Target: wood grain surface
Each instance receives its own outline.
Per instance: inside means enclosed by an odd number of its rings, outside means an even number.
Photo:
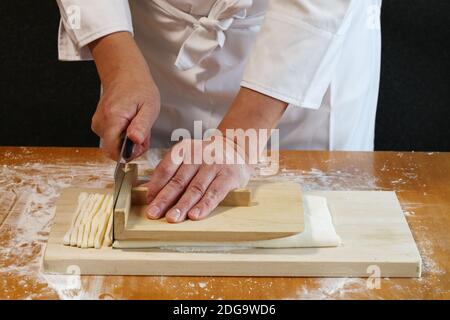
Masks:
[[[239,241],[262,240],[284,237],[300,233],[304,230],[304,220],[301,189],[298,184],[286,182],[278,183],[260,183],[256,182],[248,186],[253,196],[252,206],[219,206],[211,214],[208,219],[197,221],[187,220],[181,223],[167,223],[165,218],[157,220],[149,220],[146,215],[148,205],[141,206],[132,204],[126,222],[120,233],[115,232],[115,239],[120,240],[130,239],[135,240],[140,239],[166,241]]]
[[[276,177],[263,178],[272,181],[293,181],[302,183],[304,190],[392,190],[396,192],[423,259],[423,273],[420,279],[381,278],[379,283],[358,278],[327,279],[270,277],[178,277],[156,276],[76,276],[76,267],[73,271],[74,276],[46,275],[41,271],[42,257],[54,214],[55,202],[62,187],[103,188],[112,186],[113,162],[104,158],[99,149],[0,147],[0,217],[5,217],[0,229],[0,299],[72,299],[76,298],[115,299],[133,298],[138,299],[239,299],[243,298],[262,299],[401,299],[450,299],[450,282],[448,274],[450,270],[450,157],[450,153],[356,152],[312,152],[290,151],[281,152],[280,171]],[[160,155],[156,152],[146,160],[142,160],[142,169],[156,165]]]
[[[319,191],[304,193],[326,198],[337,230],[343,244],[337,247],[289,248],[241,248],[220,246],[212,249],[194,247],[131,249],[104,247],[100,249],[86,249],[64,246],[62,240],[70,225],[75,209],[73,205],[81,192],[104,192],[105,189],[81,189],[69,188],[63,190],[56,204],[56,213],[44,256],[44,269],[46,273],[70,274],[71,266],[77,266],[82,275],[155,275],[264,276],[369,277],[377,273],[379,277],[419,277],[421,273],[421,258],[403,213],[394,192],[382,191]],[[272,183],[263,183],[261,188]],[[216,228],[213,223],[210,228]]]

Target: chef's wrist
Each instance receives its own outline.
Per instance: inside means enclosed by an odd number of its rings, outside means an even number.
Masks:
[[[287,103],[262,94],[258,92],[242,87],[230,108],[217,128],[226,138],[234,140],[235,144],[245,151],[246,163],[254,163],[264,152],[264,148],[272,134],[272,130],[277,126],[287,107]],[[239,138],[231,137],[231,133]]]
[[[88,44],[95,62],[100,79],[104,88],[118,81],[128,80],[133,81],[152,81],[150,71],[147,63],[130,33],[126,32],[118,32],[107,35]]]

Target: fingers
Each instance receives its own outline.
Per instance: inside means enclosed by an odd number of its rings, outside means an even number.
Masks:
[[[203,196],[200,201],[189,210],[187,216],[192,220],[200,220],[208,216],[219,204],[226,196],[229,192],[237,187],[233,179],[229,177],[223,176],[217,176],[215,180],[211,183]]]
[[[122,133],[125,129],[128,123],[128,121],[124,118],[117,117],[108,119],[106,123],[102,138],[103,138],[103,142],[102,147],[106,155],[115,161],[118,158],[122,141],[121,136]]]
[[[148,201],[149,203],[153,201],[161,190],[167,185],[170,180],[174,176],[181,165],[181,163],[177,163],[172,160],[171,154],[169,151],[163,158],[159,163],[155,169],[152,175],[151,180],[142,185],[147,188]],[[160,216],[160,213],[156,211],[159,208],[153,208],[149,214],[151,216],[156,218]],[[151,206],[148,207],[151,209]]]
[[[132,155],[131,159],[134,159],[140,156],[148,150],[150,146],[150,140],[151,128],[155,121],[158,114],[157,110],[152,110],[152,108],[143,107],[139,109],[137,115],[133,119],[128,127],[127,132],[127,136],[134,142],[134,146]],[[142,135],[145,137],[142,140]]]
[[[144,143],[140,145],[134,145],[132,154],[131,159],[133,159],[137,158],[143,154],[149,149],[150,145],[150,137],[148,137],[144,139]]]
[[[195,175],[199,167],[195,165],[181,165],[181,166],[176,173],[162,189],[158,193],[150,204],[148,208],[147,214],[150,219],[158,219],[165,214],[170,207],[174,204],[184,191],[186,187],[190,181]],[[179,211],[170,212],[171,217],[172,217],[176,220],[180,214],[179,215]]]
[[[103,135],[103,128],[102,124],[103,120],[101,115],[99,111],[97,110],[94,114],[92,118],[91,125],[91,129],[97,136],[102,137]]]
[[[102,148],[108,157],[114,159],[118,158],[120,148],[121,138],[125,131],[127,135],[133,142],[135,147],[131,158],[134,158],[145,152],[149,147],[149,140],[151,128],[155,121],[159,113],[159,95],[155,93],[150,97],[143,99],[140,96],[140,92],[128,92],[133,89],[120,87],[111,89],[102,96],[92,119],[91,129],[102,138]],[[125,89],[126,94],[123,93]]]
[[[244,185],[249,181],[250,173],[246,165],[221,165],[199,164],[191,164],[192,155],[196,156],[202,149],[191,140],[183,140],[168,152],[156,168],[150,182],[143,185],[148,188],[148,198],[149,206],[147,210],[147,216],[151,219],[158,219],[165,215],[168,222],[175,223],[183,221],[188,217],[192,220],[200,220],[209,215],[227,195],[229,191]]]
[[[209,186],[214,179],[216,175],[216,170],[213,169],[213,167],[207,167],[203,166],[197,173],[190,183],[177,203],[167,212],[166,217],[167,221],[173,223],[180,222],[185,220],[189,211],[205,194]]]
[[[157,108],[149,104],[145,104],[138,107],[137,114],[133,118],[127,129],[127,136],[137,145],[142,145],[145,143],[145,139],[150,136],[150,131],[152,126],[155,121],[158,114]]]
[[[91,128],[98,136],[102,138],[102,149],[107,156],[113,160],[117,160],[122,140],[121,138],[122,134],[129,124],[129,118],[132,117],[125,112],[123,106],[116,103],[110,103],[108,98],[102,97],[92,120]]]

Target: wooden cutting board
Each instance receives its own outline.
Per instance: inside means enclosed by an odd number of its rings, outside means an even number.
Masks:
[[[304,229],[304,216],[301,189],[297,183],[250,183],[247,189],[251,190],[252,202],[250,206],[218,206],[208,218],[200,221],[187,220],[181,223],[168,223],[164,217],[158,220],[151,220],[146,217],[147,205],[132,205],[125,223],[121,223],[121,232],[115,232],[117,240],[148,240],[171,241],[230,241],[263,240],[283,237],[301,233]],[[72,213],[76,211],[78,197],[81,192],[94,193],[109,193],[113,191],[106,189],[92,189],[68,188],[63,191],[58,201],[57,210]]]
[[[419,277],[421,273],[421,258],[399,203],[394,192],[362,191],[318,191],[305,193],[326,197],[336,229],[343,243],[340,247],[328,248],[256,249],[217,249],[211,252],[206,252],[202,249],[189,248],[185,249],[113,249],[109,247],[100,249],[83,249],[62,246],[62,239],[70,224],[73,211],[63,196],[58,203],[54,223],[49,238],[44,257],[44,268],[47,273],[72,273],[73,266],[77,266],[82,274],[103,275],[189,275],[230,276],[277,276],[362,277],[372,276],[389,277]]]
[[[141,239],[163,241],[230,241],[263,240],[284,237],[300,233],[304,230],[304,216],[301,190],[298,184],[289,182],[277,183],[264,183],[252,182],[246,187],[251,190],[252,202],[251,206],[218,206],[208,218],[200,221],[187,220],[178,224],[168,223],[165,218],[157,220],[149,220],[146,216],[147,206],[132,205],[124,230],[116,240]],[[62,195],[68,202],[73,203],[72,194]]]

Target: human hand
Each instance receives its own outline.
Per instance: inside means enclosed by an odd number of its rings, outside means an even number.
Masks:
[[[130,34],[125,32],[113,34],[101,39],[90,47],[93,54],[102,83],[103,92],[92,120],[92,129],[102,140],[102,148],[106,155],[114,160],[118,158],[122,134],[125,133],[134,143],[132,158],[136,158],[145,152],[149,147],[151,129],[159,114],[160,108],[160,98],[159,91],[151,76],[148,66]]]
[[[164,157],[155,169],[150,182],[143,185],[148,188],[148,199],[149,203],[147,215],[150,219],[158,219],[165,216],[168,222],[175,223],[181,222],[188,218],[192,220],[200,220],[206,217],[212,212],[231,190],[246,187],[251,175],[251,167],[244,162],[245,157],[233,142],[223,137],[217,137],[210,141],[194,140],[186,139],[178,143]],[[216,149],[215,160],[205,159],[198,163],[192,159],[200,159],[206,149],[216,146],[220,138],[223,147]],[[224,159],[236,159],[236,154],[238,160],[232,164]],[[218,155],[221,148],[222,154]]]
[[[134,147],[132,158],[136,158],[143,153],[149,148],[150,134],[151,128],[157,117],[160,109],[159,94],[155,85],[149,81],[130,78],[130,75],[120,75],[114,82],[105,87],[92,120],[92,129],[98,136],[102,138],[102,147],[107,156],[113,159],[117,159],[120,148],[121,138],[122,133],[126,131],[127,136],[133,141]]]

